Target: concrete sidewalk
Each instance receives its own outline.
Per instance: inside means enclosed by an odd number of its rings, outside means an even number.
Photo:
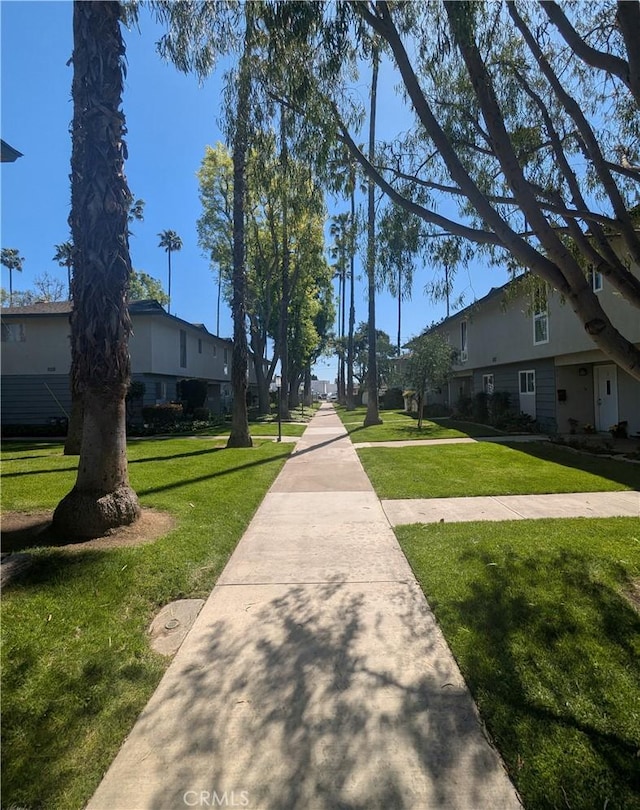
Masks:
[[[88,806],[89,810],[174,810],[185,807],[243,807],[267,810],[454,810],[509,810],[521,806],[496,752],[487,741],[471,697],[333,406],[325,405],[317,413],[258,510],[193,627]]]
[[[490,496],[447,498],[382,500],[382,506],[391,526],[416,523],[486,521],[497,521],[549,518],[600,517],[640,517],[640,493],[636,491],[619,491],[615,492],[564,493],[558,494]]]

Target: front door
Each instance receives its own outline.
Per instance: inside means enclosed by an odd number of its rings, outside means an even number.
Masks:
[[[617,368],[615,365],[594,366],[595,421],[596,431],[603,432],[607,431],[618,422]]]

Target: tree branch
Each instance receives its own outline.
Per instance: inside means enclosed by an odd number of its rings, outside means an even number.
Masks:
[[[591,66],[616,76],[625,84],[635,97],[637,102],[640,103],[640,87],[634,88],[630,78],[629,65],[625,60],[613,54],[598,50],[588,45],[571,24],[562,10],[554,0],[541,0],[540,4],[565,41],[576,55],[583,61]],[[640,21],[635,23],[634,36],[635,48],[640,30]],[[618,5],[634,5],[626,2]]]

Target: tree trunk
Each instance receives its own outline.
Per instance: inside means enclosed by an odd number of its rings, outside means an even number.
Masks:
[[[54,529],[60,538],[75,540],[101,536],[113,528],[134,522],[139,516],[139,508],[136,496],[128,484],[126,448],[125,407],[124,397],[127,389],[123,387],[120,391],[109,388],[101,391],[95,389],[84,394],[85,414],[83,423],[82,444],[76,487],[59,503],[54,515]]]
[[[84,401],[84,423],[77,479],[73,490],[60,502],[53,515],[53,531],[71,542],[101,535],[111,529],[134,522],[141,512],[136,495],[129,485],[126,455],[126,419],[125,398],[130,375],[128,344],[131,326],[127,305],[128,287],[131,268],[128,244],[128,201],[131,196],[124,177],[124,116],[120,111],[122,91],[122,70],[125,50],[120,31],[120,4],[116,2],[78,2],[74,3],[73,99],[74,107],[71,171],[72,196],[70,222],[75,254],[71,329],[73,385]]]
[[[234,178],[233,197],[233,287],[232,310],[234,329],[234,339],[232,357],[232,379],[233,397],[231,432],[226,447],[252,447],[252,441],[249,430],[246,395],[247,391],[248,353],[246,330],[246,274],[245,219],[246,187],[246,158],[248,146],[248,121],[251,79],[250,74],[251,29],[250,10],[246,9],[246,26],[244,52],[240,60],[237,116],[233,148],[233,174]]]
[[[279,406],[281,419],[290,419],[289,404],[288,333],[290,286],[289,282],[290,262],[288,239],[288,155],[286,125],[286,115],[284,106],[281,106],[281,146],[280,169],[282,173],[282,281],[279,331],[280,337],[281,381]]]
[[[83,427],[84,407],[83,400],[80,394],[72,390],[72,397],[71,410],[67,433],[64,446],[63,455],[79,455],[81,451]]]
[[[303,399],[305,406],[310,407],[312,403],[311,382],[311,368],[309,364],[305,369],[304,376],[304,390]]]
[[[168,250],[168,309],[168,314],[172,313],[171,312],[171,248],[169,245]]]
[[[351,203],[350,230],[349,246],[350,252],[350,296],[349,319],[349,329],[347,349],[347,380],[346,403],[347,410],[351,411],[355,409],[354,394],[354,341],[355,319],[355,178],[355,169],[352,168],[351,175],[351,187],[350,191]]]
[[[252,323],[251,332],[251,348],[253,355],[254,366],[256,378],[256,383],[258,391],[258,410],[260,415],[267,415],[270,411],[269,386],[269,381],[267,376],[264,372],[264,342],[258,334],[258,327],[254,328]]]
[[[368,395],[366,416],[364,422],[364,426],[379,424],[383,421],[379,417],[378,399],[378,380],[376,346],[375,297],[375,263],[376,259],[375,236],[375,187],[372,179],[368,179],[368,231],[367,254],[368,296],[368,361],[367,384]],[[373,164],[375,157],[375,127],[377,92],[378,68],[379,63],[377,47],[374,45],[372,58],[373,63],[371,94],[369,142],[369,159]]]

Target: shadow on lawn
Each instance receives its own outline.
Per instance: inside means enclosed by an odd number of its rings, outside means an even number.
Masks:
[[[513,444],[506,442],[500,444],[510,449],[544,461],[552,462],[567,467],[594,474],[636,490],[640,490],[640,465],[634,464],[619,460],[594,456],[543,442],[528,442]]]
[[[80,807],[85,803],[62,795],[71,777],[77,781],[77,772],[66,774],[62,769],[75,761],[82,767],[78,755],[87,734],[95,735],[93,728],[96,716],[104,715],[106,731],[97,732],[108,736],[123,718],[131,723],[160,677],[162,665],[150,658],[146,660],[135,644],[141,644],[137,635],[133,644],[126,616],[115,617],[112,624],[113,642],[105,643],[106,631],[102,627],[96,632],[90,622],[77,617],[76,636],[68,628],[69,617],[55,611],[47,617],[47,604],[44,600],[41,616],[29,618],[34,625],[19,643],[10,648],[10,666],[4,666],[3,689],[12,699],[2,701],[2,807]],[[77,580],[82,588],[88,569],[95,568],[97,579],[105,556],[104,552],[90,551],[66,555],[53,551],[38,555],[30,569],[15,587],[38,590],[56,581],[73,589]],[[9,623],[25,621],[19,612],[4,617],[4,639],[11,637]],[[76,639],[81,638],[83,643],[95,635],[95,642],[89,643],[87,655],[78,657]],[[40,672],[35,703],[31,691]],[[63,651],[67,646],[70,651],[71,666]],[[64,716],[64,727],[59,723]]]
[[[521,559],[516,554],[501,559],[480,550],[462,553],[464,567],[480,566],[491,573],[472,582],[469,596],[435,611],[448,636],[457,636],[463,646],[457,653],[467,682],[479,703],[483,718],[516,779],[526,807],[531,797],[540,797],[540,772],[545,771],[546,806],[629,808],[640,806],[640,770],[638,766],[638,714],[633,721],[632,705],[639,691],[637,651],[640,640],[640,616],[616,589],[592,580],[593,567],[600,562],[572,552]],[[613,563],[613,575],[622,588],[629,586],[620,567]],[[460,626],[472,630],[473,643],[461,641]],[[491,695],[485,703],[481,695]]]

